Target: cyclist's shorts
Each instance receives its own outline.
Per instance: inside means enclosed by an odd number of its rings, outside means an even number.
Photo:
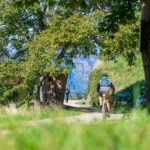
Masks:
[[[105,98],[108,100],[110,100],[111,97],[110,90],[106,90],[108,91],[101,91],[99,92],[99,96],[101,96],[102,98],[103,94],[105,94]]]

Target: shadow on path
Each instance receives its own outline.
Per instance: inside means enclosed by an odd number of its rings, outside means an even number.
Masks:
[[[84,102],[86,103],[86,101],[80,100],[69,100],[68,103],[64,102],[64,105],[65,109],[66,109],[70,110],[68,109],[72,110],[84,112],[92,112],[90,113],[95,112],[99,112],[99,109],[97,108],[95,108],[90,105],[84,104],[78,104]]]

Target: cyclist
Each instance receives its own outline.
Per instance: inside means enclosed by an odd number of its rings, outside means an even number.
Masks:
[[[67,87],[66,92],[66,102],[68,103],[70,91]]]
[[[112,82],[108,79],[108,75],[107,74],[103,74],[97,85],[97,90],[99,102],[100,112],[102,108],[102,97],[104,93],[105,95],[106,101],[108,113],[108,116],[110,116],[109,114],[110,110],[110,106],[109,101],[111,95],[110,90],[111,88],[112,92],[112,95],[116,94],[115,93],[115,88]]]

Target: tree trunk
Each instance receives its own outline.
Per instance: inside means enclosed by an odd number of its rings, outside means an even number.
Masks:
[[[61,104],[62,105],[64,100],[66,85],[67,81],[67,77],[66,75],[62,75],[55,78],[49,76],[41,77],[40,78],[40,83],[37,90],[38,91],[37,95],[39,95],[39,101],[42,103],[47,104],[51,103],[55,98],[55,102],[56,100],[57,104]]]
[[[67,76],[65,75],[61,75],[63,76],[59,76],[56,80],[56,90],[55,88],[56,92],[56,95],[57,101],[59,104],[63,104],[64,99],[65,95],[65,92],[67,80]]]
[[[38,91],[39,89],[39,94],[38,94],[40,98],[39,100],[40,102],[44,102],[43,93],[43,86],[42,86],[44,81],[43,80],[43,76],[40,77],[40,80],[41,84],[40,82],[41,86],[40,85]]]
[[[150,113],[150,1],[148,0],[143,0],[141,1],[142,3],[142,9],[141,24],[141,28],[140,49],[142,56],[143,63],[145,75],[146,90],[146,94],[147,106]]]
[[[44,75],[40,77],[39,78],[38,80],[39,84],[37,86],[37,95],[36,99],[40,102],[40,101],[43,102],[43,91],[42,87],[43,83],[48,76],[47,74],[45,75]]]

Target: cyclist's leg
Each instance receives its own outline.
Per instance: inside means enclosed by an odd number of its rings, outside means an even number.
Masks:
[[[100,112],[102,109],[102,94],[100,92],[98,97],[99,103]]]
[[[102,105],[102,98],[99,94],[98,98],[99,100],[99,104]]]
[[[109,103],[110,97],[110,93],[108,93],[110,92],[106,93],[106,102],[107,108],[108,116],[110,116],[110,101]]]
[[[110,111],[110,104],[108,99],[107,101],[107,106],[108,114]]]

